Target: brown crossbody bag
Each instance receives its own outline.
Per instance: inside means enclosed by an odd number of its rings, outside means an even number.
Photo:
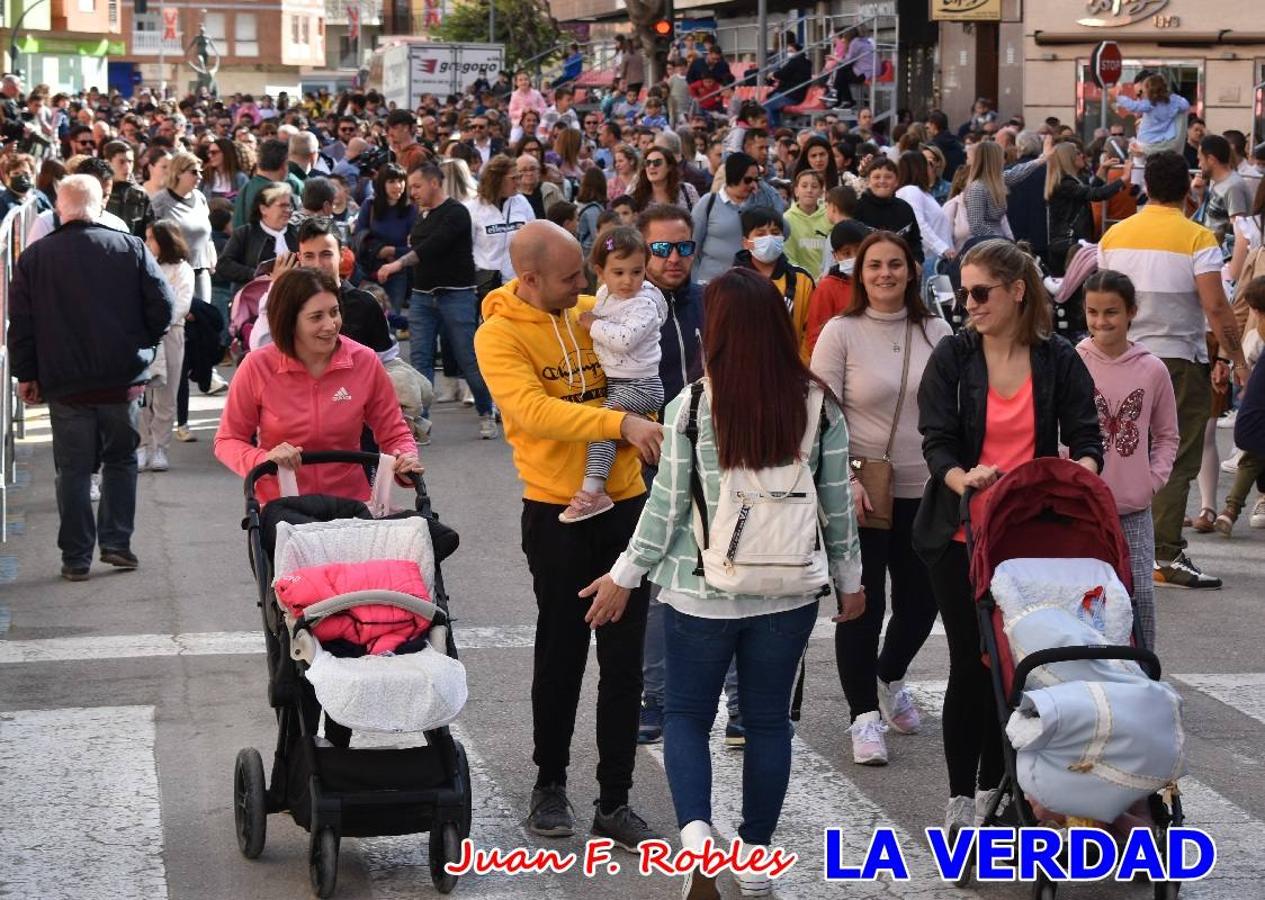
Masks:
[[[869,500],[872,510],[864,512],[865,520],[863,527],[890,531],[892,525],[894,490],[894,469],[890,458],[906,393],[911,353],[912,321],[907,320],[901,379],[897,403],[884,455],[880,458],[860,457],[850,457],[850,466],[853,478],[861,483]]]

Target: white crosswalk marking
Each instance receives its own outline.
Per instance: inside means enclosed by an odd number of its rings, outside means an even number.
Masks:
[[[1260,722],[1265,723],[1265,673],[1235,673],[1231,674],[1214,674],[1174,675],[1174,679],[1180,681]]]
[[[236,632],[199,632],[176,634],[138,634],[9,641],[0,641],[0,665],[8,664],[98,660],[150,657],[252,654],[265,652],[262,633],[258,631]],[[497,649],[531,649],[534,645],[535,627],[531,625],[496,626],[459,626],[456,633],[460,649],[476,650]],[[812,640],[833,640],[835,626],[828,617],[820,617],[812,634]],[[931,634],[943,634],[943,626],[937,621]]]
[[[48,900],[94,900],[107,897],[117,900],[151,900],[167,895],[156,763],[154,709],[151,705],[0,712],[0,784],[4,785],[4,814],[0,818],[0,895],[7,897],[38,897]]]

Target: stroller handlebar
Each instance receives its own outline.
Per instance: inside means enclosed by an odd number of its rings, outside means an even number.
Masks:
[[[368,466],[377,466],[380,460],[379,454],[357,451],[312,451],[301,453],[301,461],[305,465],[340,464]],[[278,465],[272,461],[266,461],[253,468],[246,476],[244,487],[248,508],[258,503],[255,493],[255,487],[258,480],[263,477],[277,475]],[[412,483],[417,496],[418,510],[428,510],[430,505],[428,493],[423,476],[415,471],[405,474]]]
[[[1024,657],[1015,668],[1010,704],[1013,708],[1018,705],[1028,677],[1033,670],[1041,666],[1068,661],[1103,659],[1135,660],[1152,680],[1159,680],[1161,675],[1161,665],[1156,655],[1148,649],[1130,646],[1098,645],[1094,646],[1070,646],[1049,648],[1036,651]]]

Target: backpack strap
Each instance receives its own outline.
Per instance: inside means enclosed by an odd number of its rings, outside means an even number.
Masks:
[[[698,434],[698,411],[704,388],[703,381],[699,380],[690,384],[690,401],[687,420],[684,432],[691,447],[690,492],[701,527],[702,537],[702,545],[698,547],[698,557],[694,575],[702,577],[704,573],[702,550],[710,545],[710,537],[705,494],[698,468],[697,450]]]

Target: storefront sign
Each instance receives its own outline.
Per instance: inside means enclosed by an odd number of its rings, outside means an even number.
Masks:
[[[1089,16],[1078,20],[1077,24],[1087,27],[1108,28],[1127,26],[1152,17],[1168,6],[1170,0],[1087,0],[1086,5]]]
[[[111,41],[104,38],[98,41],[75,41],[71,39],[56,37],[37,37],[29,34],[23,36],[16,44],[19,53],[32,54],[102,57],[116,55],[120,56],[126,53],[126,47],[122,41]]]
[[[941,21],[1001,21],[1002,7],[1001,0],[931,0],[931,19]]]

